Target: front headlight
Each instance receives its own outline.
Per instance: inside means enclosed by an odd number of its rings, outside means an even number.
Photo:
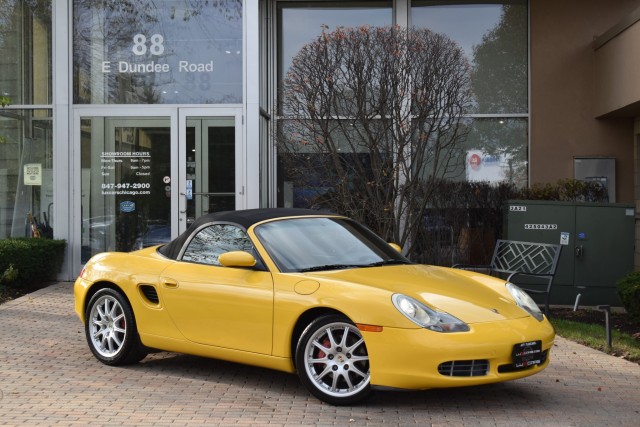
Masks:
[[[412,298],[402,294],[393,294],[392,301],[395,307],[405,316],[410,320],[422,327],[437,332],[466,332],[470,330],[468,325],[450,314],[433,310],[423,304]]]
[[[530,314],[539,321],[543,320],[544,316],[535,302],[527,293],[517,286],[507,281],[506,286],[508,290],[511,294],[515,301],[518,306],[522,308]]]

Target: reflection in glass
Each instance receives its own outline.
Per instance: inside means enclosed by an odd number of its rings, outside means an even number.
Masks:
[[[53,185],[52,122],[50,110],[0,110],[0,239],[11,237],[53,237]]]
[[[73,30],[74,80],[74,102],[98,104],[237,103],[242,102],[242,0],[210,2],[183,0],[112,0],[101,2],[86,0],[74,0]]]
[[[242,251],[253,252],[253,246],[245,231],[236,226],[223,224],[218,224],[207,227],[196,234],[189,244],[181,260],[190,262],[220,266],[219,256],[224,253],[232,251]]]
[[[370,1],[367,2],[278,2],[279,12],[279,77],[280,81],[288,69],[293,58],[305,44],[315,40],[322,32],[323,28],[330,32],[340,27],[377,26],[383,27],[392,25],[392,1]]]
[[[51,66],[51,0],[5,0],[0,3],[0,62],[0,96],[8,97],[13,105],[44,105],[52,103]]]
[[[476,100],[474,112],[483,114],[528,113],[528,16],[526,0],[509,0],[485,3],[438,1],[412,1],[411,17],[413,26],[423,28],[448,35],[462,47],[472,65],[473,71],[473,89]]]
[[[220,117],[216,118],[194,118],[187,120],[185,152],[187,188],[192,190],[187,196],[187,225],[193,224],[194,220],[205,214],[235,209],[235,120],[231,118]]]
[[[81,125],[82,243],[82,263],[86,262],[94,254],[106,251],[129,251],[170,241],[170,205],[171,195],[168,178],[170,174],[170,132],[169,119],[130,118],[124,119],[96,117],[81,119]]]
[[[274,262],[282,272],[321,270],[362,267],[381,262],[406,262],[406,260],[386,242],[358,223],[350,220],[331,218],[303,218],[268,222],[257,226],[255,230],[256,234]]]
[[[464,144],[457,148],[453,156],[456,160],[444,178],[453,180],[483,181],[496,184],[504,182],[512,184],[518,187],[526,187],[528,180],[528,121],[524,118],[476,118],[466,120],[464,125],[468,128],[468,135]]]

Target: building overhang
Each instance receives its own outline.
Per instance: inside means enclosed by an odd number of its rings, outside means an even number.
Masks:
[[[596,118],[619,117],[631,117],[640,116],[640,84],[638,80],[640,73],[640,7],[627,16],[617,24],[600,36],[594,38],[592,46],[595,55],[594,64],[594,114]]]

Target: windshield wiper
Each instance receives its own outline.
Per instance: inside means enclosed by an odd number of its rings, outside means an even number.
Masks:
[[[308,272],[328,270],[335,270],[344,269],[357,268],[368,267],[368,265],[363,265],[343,264],[329,264],[327,265],[323,265],[305,268],[297,271],[302,272]]]
[[[384,260],[377,262],[372,263],[367,265],[369,267],[374,267],[390,265],[391,265],[414,264],[410,261],[397,259],[387,259],[389,260]]]

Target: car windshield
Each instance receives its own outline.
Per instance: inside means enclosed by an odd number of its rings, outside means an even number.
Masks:
[[[389,264],[402,264],[410,262],[383,240],[366,228],[355,222],[347,219],[315,217],[279,220],[259,225],[254,231],[281,272],[300,272],[378,266]]]

